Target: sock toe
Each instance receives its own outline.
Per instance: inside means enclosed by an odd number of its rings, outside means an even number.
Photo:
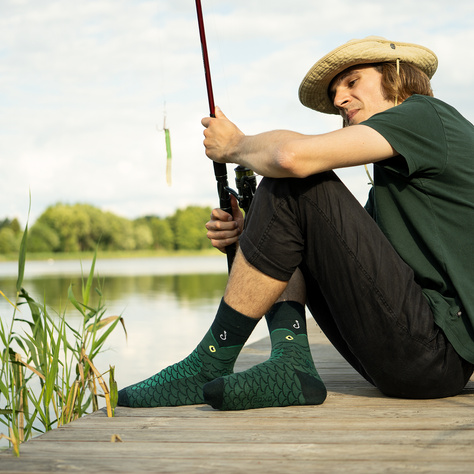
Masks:
[[[325,386],[323,382],[317,377],[313,375],[302,372],[296,369],[295,372],[300,382],[302,392],[306,405],[317,405],[322,404],[325,400],[327,395],[327,391]]]
[[[224,383],[224,378],[220,377],[204,385],[203,388],[204,401],[211,406],[216,409],[221,409],[223,405]]]

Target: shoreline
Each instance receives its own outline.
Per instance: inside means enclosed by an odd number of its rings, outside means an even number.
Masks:
[[[193,252],[157,255],[131,255],[118,257],[109,255],[107,259],[99,253],[96,261],[95,273],[101,277],[112,276],[166,275],[171,274],[196,274],[227,273],[227,262],[224,254],[215,251],[211,253],[203,252]],[[79,258],[72,257],[65,259],[45,258],[36,260],[27,258],[25,265],[25,271],[24,276],[25,280],[33,278],[48,276],[79,276],[88,274],[92,263],[93,255],[83,255]],[[16,278],[18,274],[18,261],[0,261],[0,278]]]
[[[97,259],[117,259],[163,257],[207,256],[220,255],[224,254],[213,248],[198,250],[176,250],[172,251],[164,250],[146,250],[124,251],[97,251]],[[64,252],[54,253],[50,252],[44,253],[35,253],[27,252],[26,257],[26,261],[46,261],[51,259],[56,261],[65,260],[92,260],[95,253],[93,250],[86,252]],[[17,252],[14,254],[0,254],[0,265],[5,262],[17,262],[19,256]]]

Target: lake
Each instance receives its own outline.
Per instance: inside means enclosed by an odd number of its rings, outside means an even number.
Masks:
[[[122,315],[125,321],[128,337],[127,341],[119,325],[104,346],[108,349],[95,360],[98,369],[104,373],[112,364],[116,369],[116,378],[119,388],[144,379],[165,367],[185,357],[195,348],[212,322],[227,281],[227,263],[224,255],[209,256],[112,259],[100,259],[100,253],[96,265],[96,274],[102,282],[107,316]],[[26,263],[23,287],[39,302],[45,300],[52,313],[65,313],[70,324],[79,326],[81,320],[78,311],[67,303],[67,292],[69,285],[73,285],[76,297],[80,301],[82,271],[87,279],[91,264],[91,260],[63,261],[49,260],[45,261],[31,261]],[[13,301],[15,297],[17,262],[0,262],[0,289]],[[0,318],[5,322],[11,320],[12,308],[0,295]],[[261,321],[248,342],[252,342],[267,336],[266,323]]]

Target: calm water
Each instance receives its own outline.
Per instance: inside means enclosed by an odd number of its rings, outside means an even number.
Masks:
[[[98,369],[105,372],[111,364],[116,367],[116,379],[120,387],[136,382],[187,356],[195,347],[211,324],[225,287],[227,280],[225,256],[187,257],[103,260],[97,260],[96,272],[103,281],[103,290],[108,316],[120,315],[124,317],[128,335],[128,343],[119,325],[106,344],[107,349],[96,361]],[[23,287],[38,301],[45,299],[47,304],[53,311],[66,314],[70,323],[80,325],[77,311],[67,302],[67,292],[69,285],[74,284],[76,298],[80,299],[81,283],[81,261],[44,261],[40,262],[27,262]],[[17,270],[17,263],[0,262],[0,288],[9,298],[14,299]],[[0,317],[4,322],[10,320],[13,308],[0,296]],[[261,321],[248,342],[257,340],[267,335],[266,323]],[[90,269],[90,261],[82,261],[82,271],[87,276]]]

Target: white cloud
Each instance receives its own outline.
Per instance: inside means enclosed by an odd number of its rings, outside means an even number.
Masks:
[[[153,213],[164,215],[188,204],[216,205],[217,201],[211,163],[204,156],[200,120],[208,110],[194,1],[182,0],[166,2],[126,0],[41,0],[2,0],[0,7],[0,216],[26,218],[29,189],[32,193],[32,220],[54,202],[87,202],[130,217]],[[307,133],[324,131],[340,126],[337,118],[318,115],[300,105],[297,96],[299,82],[312,64],[331,49],[352,38],[373,34],[424,44],[437,52],[441,65],[433,82],[437,95],[458,107],[472,120],[474,105],[469,93],[473,67],[469,46],[474,40],[474,8],[471,1],[443,2],[399,0],[395,9],[392,2],[368,0],[357,3],[341,0],[324,3],[311,0],[239,1],[207,0],[203,4],[216,103],[246,132],[253,133],[272,128],[291,128]],[[164,137],[155,127],[162,127],[164,102],[173,146],[173,186],[166,186]],[[345,180],[363,202],[366,191],[366,172],[358,170],[343,172]],[[230,180],[233,184],[232,169],[229,165]]]

